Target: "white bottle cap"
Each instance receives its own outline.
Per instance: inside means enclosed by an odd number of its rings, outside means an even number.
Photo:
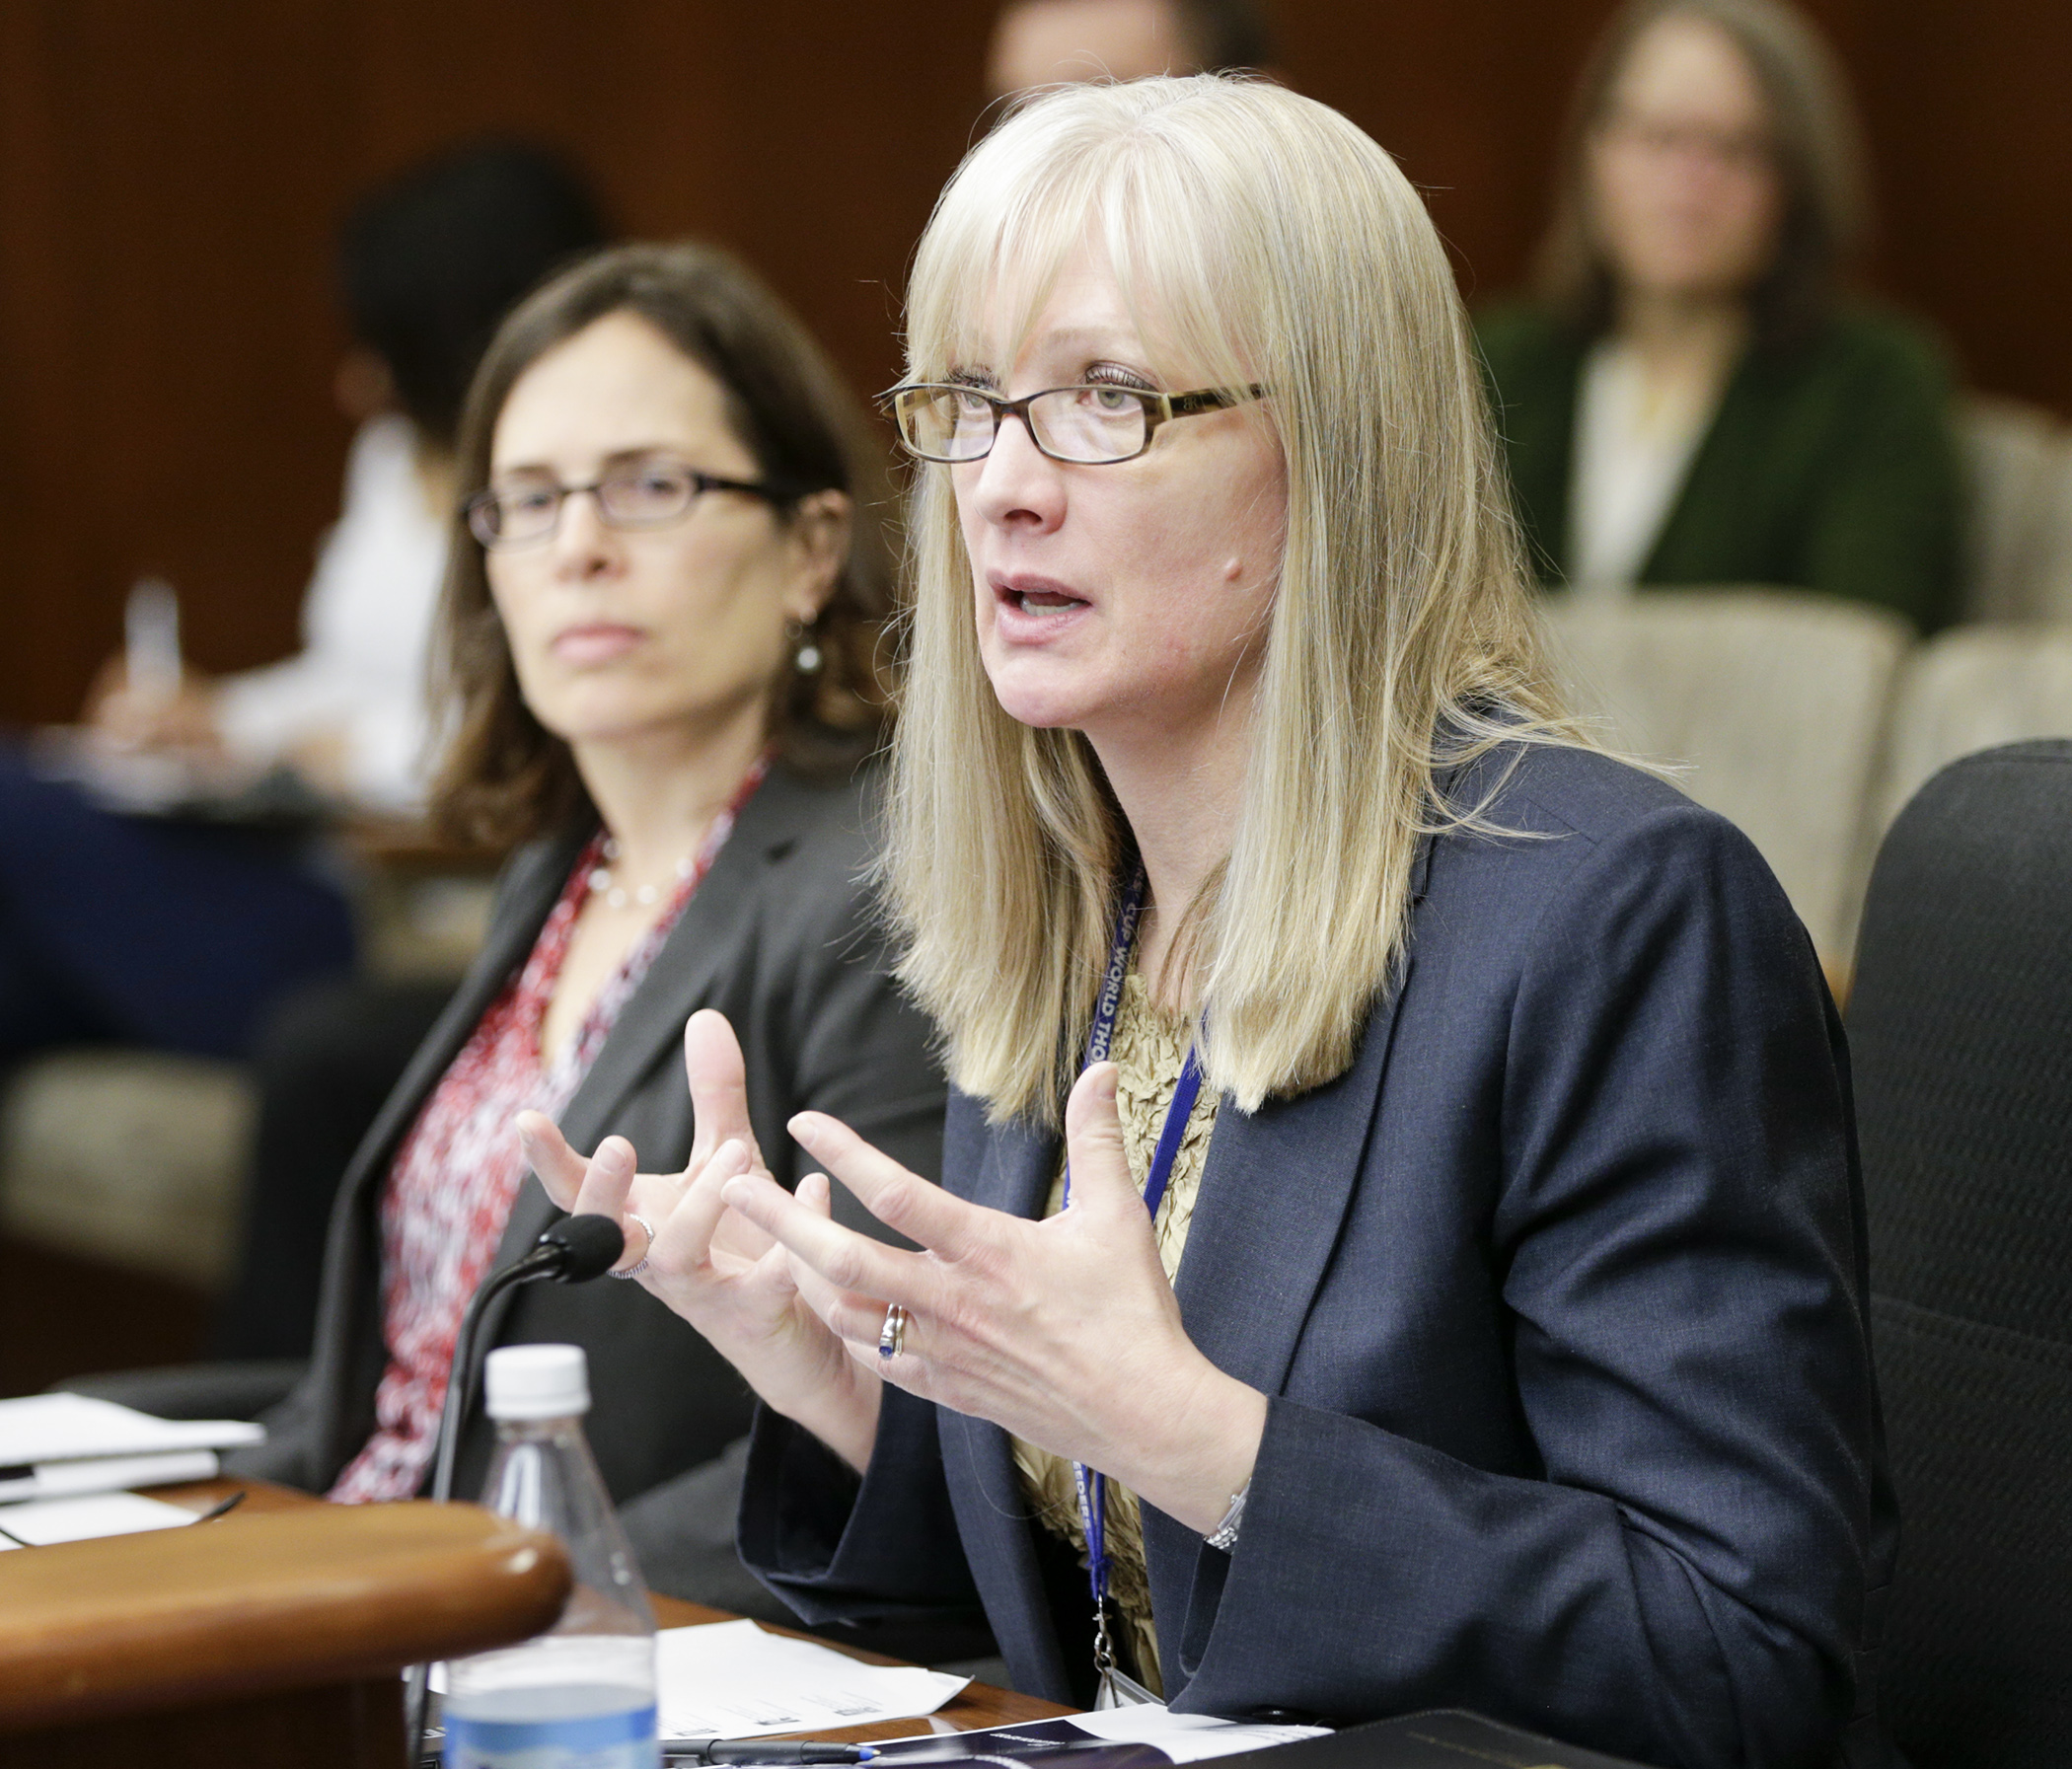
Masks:
[[[568,1417],[586,1414],[590,1405],[585,1354],[579,1346],[554,1344],[508,1346],[490,1352],[485,1362],[486,1410],[492,1419],[521,1421]]]

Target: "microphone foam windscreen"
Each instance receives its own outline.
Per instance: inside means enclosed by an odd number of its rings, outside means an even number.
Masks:
[[[559,1249],[563,1260],[554,1276],[560,1283],[584,1283],[606,1273],[624,1253],[625,1237],[619,1224],[606,1216],[591,1214],[566,1216],[541,1233],[539,1245]]]

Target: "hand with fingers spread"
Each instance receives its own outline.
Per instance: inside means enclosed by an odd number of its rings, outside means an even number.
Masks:
[[[521,1114],[517,1127],[528,1159],[555,1203],[571,1212],[608,1215],[627,1231],[627,1251],[617,1268],[639,1282],[709,1340],[773,1408],[796,1420],[859,1467],[868,1459],[879,1392],[876,1376],[855,1368],[831,1331],[799,1295],[790,1256],[767,1231],[725,1203],[724,1187],[752,1175],[808,1216],[828,1218],[829,1181],[816,1173],[801,1181],[795,1201],[770,1178],[749,1124],[743,1056],[725,1016],[707,1009],[693,1016],[685,1031],[686,1068],[695,1113],[695,1136],[689,1159],[680,1174],[639,1174],[634,1149],[623,1137],[607,1138],[587,1160],[571,1148],[555,1124],[539,1112]]]
[[[1116,1070],[1106,1063],[1089,1068],[1073,1091],[1065,1124],[1073,1185],[1067,1210],[1036,1223],[960,1200],[902,1168],[835,1119],[803,1113],[790,1126],[798,1141],[881,1219],[922,1246],[921,1253],[889,1247],[840,1226],[808,1199],[788,1196],[764,1174],[737,1168],[717,1188],[724,1203],[787,1249],[798,1293],[843,1345],[856,1367],[959,1412],[987,1418],[1027,1440],[1114,1476],[1168,1513],[1208,1532],[1250,1474],[1266,1419],[1266,1397],[1220,1371],[1189,1340],[1127,1159],[1116,1105]],[[898,1355],[883,1357],[879,1340],[892,1304],[908,1312]]]

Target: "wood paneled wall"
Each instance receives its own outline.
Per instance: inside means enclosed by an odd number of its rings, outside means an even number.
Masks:
[[[709,235],[740,249],[793,300],[866,393],[895,375],[898,288],[933,195],[973,133],[989,0],[11,0],[0,12],[0,589],[10,638],[0,650],[0,720],[66,717],[116,637],[123,590],[140,573],[163,572],[183,591],[190,656],[207,669],[240,668],[289,651],[315,541],[334,512],[346,434],[328,392],[341,334],[330,301],[330,238],[353,193],[438,146],[491,130],[530,132],[568,147],[593,170],[627,233]],[[2063,224],[2072,121],[2058,88],[2072,57],[2072,9],[2035,0],[1818,0],[1858,80],[1878,161],[1885,224],[1875,278],[1941,324],[1976,383],[2072,409],[2072,247]],[[1286,70],[1295,85],[1344,110],[1397,154],[1429,195],[1472,295],[1496,292],[1520,275],[1542,215],[1549,151],[1571,77],[1611,0],[1280,0]]]

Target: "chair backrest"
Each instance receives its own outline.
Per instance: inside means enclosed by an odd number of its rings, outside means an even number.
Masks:
[[[1961,403],[1956,419],[1969,497],[1962,614],[1969,621],[1995,621],[2040,618],[2044,579],[2052,570],[2060,538],[2052,506],[2066,492],[2067,444],[2052,413],[2022,402],[1987,396],[1971,396]]]
[[[1870,884],[1849,1022],[1868,1212],[1876,1349],[1903,1533],[1888,1618],[1883,1691],[1888,1729],[1918,1769],[2054,1769],[2072,1762],[2072,742],[2042,740],[1972,755],[1939,773],[1901,813],[1881,849]]]
[[[2004,744],[2039,737],[2072,737],[2072,622],[2054,626],[2005,624],[1953,628],[1930,641],[1905,660],[1897,688],[1875,830],[1881,834],[1931,775],[1958,758]]]
[[[2072,432],[2060,431],[2054,444],[2052,460],[2042,485],[2039,539],[2026,607],[2020,612],[2028,619],[2072,624]]]
[[[1905,621],[1885,611],[1805,592],[1761,589],[1675,590],[1617,597],[1551,597],[1547,622],[1576,708],[1605,720],[1609,739],[1630,755],[1686,767],[1678,781],[1692,798],[1732,819],[1748,835],[1774,869],[1833,975],[1852,952],[1864,869],[1863,813],[1876,773],[1893,680],[1912,633]]]

